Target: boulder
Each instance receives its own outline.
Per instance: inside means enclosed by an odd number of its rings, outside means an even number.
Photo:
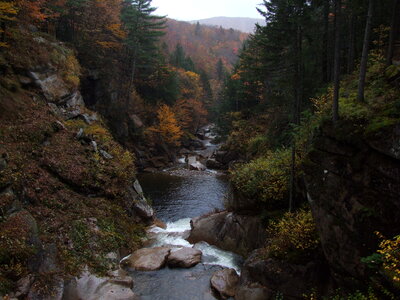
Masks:
[[[227,165],[232,161],[234,161],[239,159],[239,154],[233,151],[217,151],[215,154],[215,160],[225,165]]]
[[[205,171],[206,169],[206,167],[201,163],[197,161],[195,163],[189,164],[189,168],[190,170],[201,171]]]
[[[239,277],[234,269],[223,269],[215,272],[211,278],[211,287],[215,290],[219,297],[223,299],[227,299],[236,295],[237,288],[239,281]]]
[[[145,222],[148,224],[152,223],[154,216],[154,211],[150,205],[147,202],[146,198],[144,197],[142,189],[139,182],[136,180],[132,186],[128,188],[128,195],[126,200],[127,204],[126,204],[128,209],[137,219]]]
[[[201,262],[202,254],[201,250],[190,248],[185,248],[187,247],[171,252],[171,253],[168,258],[168,266],[172,267],[185,268],[189,268],[194,266]]]
[[[104,150],[99,150],[100,153],[102,157],[108,160],[113,159],[113,156]]]
[[[164,267],[166,263],[168,255],[170,254],[171,248],[167,247],[158,247],[154,248],[143,248],[136,251],[128,257],[121,261],[121,265],[129,267],[139,271],[153,271],[158,270]]]
[[[218,213],[212,214],[192,219],[191,222],[191,227],[192,229],[188,241],[193,244],[203,241],[216,246],[222,249],[244,255],[259,247],[263,246],[265,239],[265,229],[259,217],[258,216],[244,215],[239,215],[235,213],[225,211]]]
[[[208,159],[206,162],[206,167],[210,169],[214,169],[219,170],[226,169],[226,168],[223,164],[219,162],[214,159]]]
[[[49,76],[45,73],[33,72],[29,73],[30,78],[34,81],[37,86],[40,87],[46,99],[50,102],[58,103],[63,99],[61,98],[67,97],[70,93],[70,92],[62,78],[55,74],[49,75]]]
[[[78,299],[93,300],[133,300],[140,299],[132,292],[133,284],[133,279],[120,272],[116,272],[110,273],[111,277],[98,277],[86,271],[81,276],[70,281],[66,286],[63,298],[63,300],[74,300]]]
[[[139,116],[135,114],[131,114],[129,117],[130,120],[136,129],[137,127],[138,129],[143,127],[144,125],[142,121]]]

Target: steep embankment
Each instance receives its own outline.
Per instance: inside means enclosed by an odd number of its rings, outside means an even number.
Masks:
[[[45,36],[23,32],[13,52],[3,51],[0,56],[0,219],[0,295],[16,290],[14,296],[23,297],[29,294],[30,299],[55,299],[75,292],[85,298],[93,297],[82,282],[78,282],[78,292],[74,284],[69,284],[72,275],[79,275],[84,268],[96,273],[103,274],[118,263],[118,257],[138,247],[143,231],[143,224],[152,220],[152,210],[147,204],[135,179],[134,157],[115,142],[97,114],[85,108],[79,90],[79,66],[73,52],[64,45]],[[106,289],[112,287],[119,293],[126,295],[132,292],[124,286],[132,284],[122,278],[119,286],[106,278],[100,279],[86,273],[83,281],[95,280]],[[107,290],[101,290],[102,294],[107,294]]]

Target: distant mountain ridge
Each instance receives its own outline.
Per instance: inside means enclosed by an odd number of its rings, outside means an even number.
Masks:
[[[261,19],[255,18],[233,17],[215,17],[211,18],[191,21],[189,22],[193,24],[198,22],[203,25],[217,26],[221,26],[223,28],[228,29],[233,28],[233,29],[248,33],[253,33],[255,28],[255,24],[265,25],[265,20],[260,18]]]

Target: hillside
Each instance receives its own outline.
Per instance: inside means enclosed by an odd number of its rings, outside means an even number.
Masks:
[[[184,22],[168,19],[166,24],[167,28],[166,35],[161,39],[167,44],[169,52],[173,52],[179,42],[186,54],[191,57],[195,65],[200,66],[212,77],[216,77],[216,66],[219,60],[222,60],[224,66],[227,70],[231,70],[232,66],[237,60],[237,55],[244,41],[248,36],[248,34],[235,30],[230,30],[208,26],[192,24]]]
[[[233,29],[248,33],[254,33],[255,24],[257,23],[261,25],[265,25],[265,20],[261,19],[252,18],[234,17],[214,17],[212,18],[203,19],[199,20],[191,21],[191,23],[196,24],[198,21],[202,25],[216,26],[220,26],[226,29]]]

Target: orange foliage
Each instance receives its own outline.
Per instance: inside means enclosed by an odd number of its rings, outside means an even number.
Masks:
[[[178,124],[175,114],[168,105],[165,104],[160,106],[157,112],[158,124],[159,125],[148,128],[149,131],[155,133],[159,134],[163,141],[168,144],[174,146],[179,146],[180,142],[179,141],[183,134],[183,132],[181,128]]]
[[[16,3],[17,8],[18,6],[19,12],[18,17],[20,21],[30,23],[42,22],[43,21],[47,18],[47,16],[45,12],[45,8],[46,0],[17,0]]]

